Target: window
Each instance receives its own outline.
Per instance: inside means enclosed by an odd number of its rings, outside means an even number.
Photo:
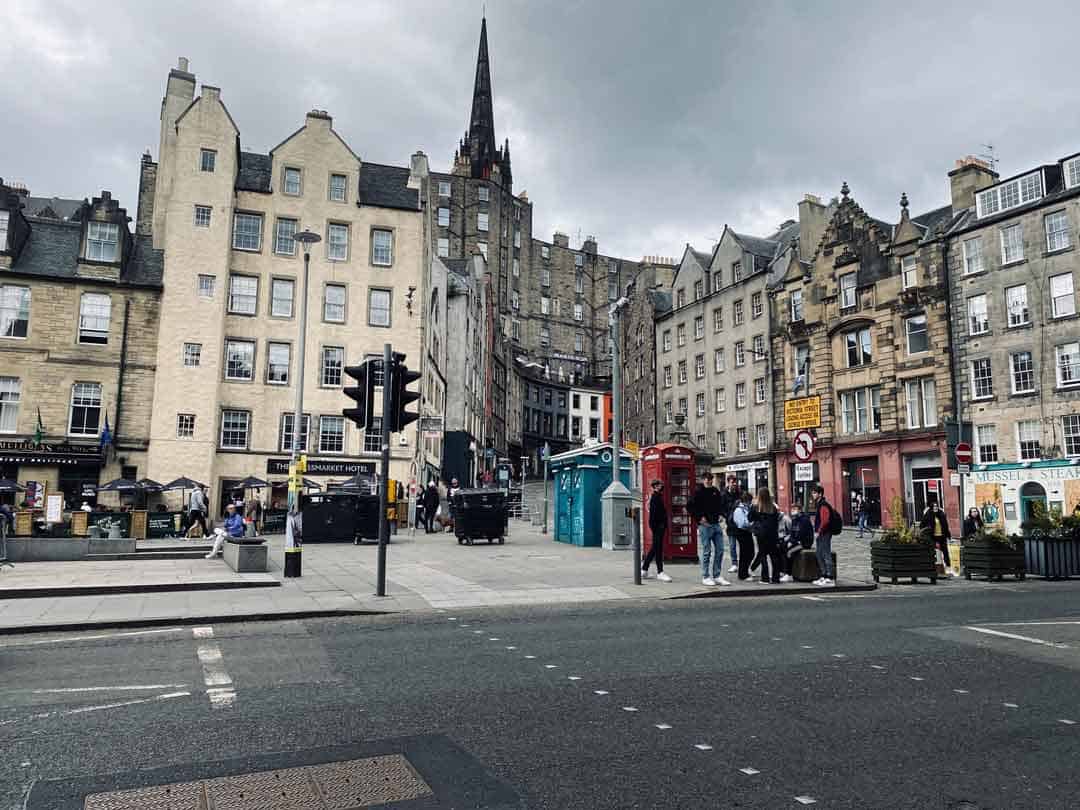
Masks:
[[[280,443],[281,451],[291,452],[293,448],[293,427],[295,420],[295,413],[292,412],[282,413]],[[308,449],[308,441],[310,430],[310,416],[307,414],[303,414],[301,420],[301,431],[298,450],[306,452]]]
[[[662,349],[664,352],[668,352],[672,349],[671,334],[671,330],[667,330],[662,333]],[[575,308],[575,313],[577,311]]]
[[[1047,244],[1047,251],[1051,252],[1068,248],[1071,244],[1067,217],[1065,211],[1060,211],[1045,215],[1044,222]]]
[[[329,223],[328,228],[327,251],[327,259],[331,261],[344,261],[348,259],[348,247],[349,229],[348,225],[337,223]]]
[[[17,429],[17,422],[19,405],[21,398],[21,383],[18,377],[0,377],[0,433],[15,433]]]
[[[663,383],[665,388],[671,388],[673,383],[672,371],[672,367],[669,365],[665,365],[663,368]]]
[[[297,230],[297,219],[279,218],[275,224],[274,253],[281,255],[286,255],[290,256],[295,255],[296,251],[295,235]]]
[[[751,302],[752,318],[759,318],[763,313],[763,298],[762,293],[758,292],[752,295]]]
[[[614,301],[618,299],[619,296],[618,291],[618,283],[617,279],[610,279],[608,283],[608,297],[610,301]]]
[[[841,432],[846,435],[877,431],[881,428],[880,399],[880,387],[874,386],[847,391],[840,393]]]
[[[250,412],[238,410],[223,410],[222,414],[220,438],[220,448],[225,449],[247,449],[249,440],[250,422]]]
[[[228,311],[233,314],[252,315],[256,314],[258,283],[258,277],[235,275],[230,275],[229,282],[229,300]]]
[[[393,240],[391,231],[384,229],[372,229],[372,264],[379,266],[392,266],[393,251],[392,244]]]
[[[207,228],[210,227],[212,210],[210,206],[198,205],[194,205],[194,226]],[[4,240],[0,240],[1,245]]]
[[[261,214],[245,213],[238,212],[234,216],[233,239],[233,248],[238,250],[257,251],[261,250],[261,230],[263,218]]]
[[[336,387],[341,386],[344,361],[344,349],[340,347],[323,347],[321,357],[320,384],[324,387]]]
[[[270,313],[271,317],[291,318],[293,314],[294,281],[290,279],[274,278],[271,282],[271,309]]]
[[[665,424],[671,424],[673,420],[673,412],[672,403],[668,401],[664,403],[664,420]]]
[[[726,366],[725,357],[725,352],[723,348],[714,349],[714,371],[720,373],[724,371]]]
[[[701,379],[705,377],[705,358],[704,354],[698,354],[695,358],[695,379]]]
[[[597,396],[590,396],[590,411],[598,411],[600,408],[600,398]]]
[[[230,380],[248,381],[253,380],[255,346],[254,341],[229,339],[225,344],[226,364],[225,379]]]
[[[345,421],[343,416],[320,416],[319,421],[319,444],[318,449],[320,453],[343,453],[345,448],[344,444],[345,430]]]
[[[119,260],[119,226],[113,223],[89,222],[87,228],[86,259],[90,261],[114,262]]]
[[[972,362],[971,367],[973,394],[974,398],[989,398],[993,396],[992,368],[990,358],[980,358]]]
[[[111,299],[109,295],[93,293],[85,293],[81,295],[80,307],[79,330],[78,342],[84,344],[107,344],[109,332],[111,309]]]
[[[195,422],[195,415],[188,413],[177,413],[176,436],[179,439],[194,437]]]
[[[1041,426],[1039,420],[1023,420],[1016,423],[1019,454],[1019,461],[1040,460],[1042,456],[1041,445]]]
[[[964,274],[969,275],[981,272],[984,269],[982,251],[982,236],[977,236],[963,240],[963,254]]]
[[[1006,289],[1006,302],[1008,317],[1008,327],[1014,327],[1029,324],[1029,314],[1026,285],[1017,285]]]
[[[699,300],[703,297],[704,293],[704,284],[703,280],[699,280],[694,283],[693,290],[693,300],[695,301]]]
[[[346,318],[346,286],[337,284],[327,284],[324,290],[324,308],[323,317],[324,321],[335,323],[344,323]]]
[[[848,367],[857,367],[871,363],[873,361],[871,335],[869,327],[845,333],[844,337]]]
[[[449,257],[449,239],[441,237],[437,239],[437,255],[440,257]]]
[[[907,425],[908,429],[937,426],[936,407],[936,391],[935,382],[933,377],[922,378],[909,380],[904,383],[907,403]]]
[[[976,441],[979,463],[985,464],[998,462],[998,451],[996,435],[996,426],[992,425],[980,425],[976,427]]]
[[[755,426],[756,438],[756,445],[758,450],[762,450],[767,449],[767,437],[766,426],[763,424],[759,424]]]
[[[676,329],[677,335],[677,345],[681,347],[685,346],[686,342],[686,329],[685,324],[679,324]]]
[[[766,400],[766,387],[764,378],[756,378],[754,381],[754,392],[755,390],[754,398],[755,404],[763,404]]]
[[[752,346],[753,362],[763,362],[766,358],[764,335],[754,335],[752,342]]]
[[[685,304],[685,290],[681,288],[676,291],[675,302],[675,308],[682,308]]]
[[[696,395],[696,412],[698,416],[703,416],[705,413],[705,395],[702,391]]]
[[[368,301],[368,322],[369,326],[389,327],[391,323],[391,291],[383,289],[370,289]]]
[[[916,258],[913,254],[908,256],[902,257],[901,261],[902,283],[902,289],[908,289],[917,286],[918,280],[916,262]]]
[[[687,381],[687,360],[680,360],[678,363],[678,382],[684,385]]]
[[[1067,273],[1050,277],[1050,286],[1052,302],[1052,317],[1064,317],[1074,315],[1076,311],[1075,305],[1073,277],[1071,273]]]
[[[678,412],[685,416],[688,412],[688,399],[684,397],[679,399],[678,404]]]
[[[584,335],[579,332],[575,334],[575,352],[580,353],[584,351]],[[576,314],[576,309],[575,312],[575,318],[577,321]],[[667,368],[670,370],[670,367]]]
[[[545,260],[550,259],[550,247],[547,245],[541,245],[541,257]]]
[[[346,202],[347,177],[343,174],[331,174],[329,182],[329,197],[330,201],[341,202]]]
[[[198,343],[183,343],[183,363],[184,367],[200,367],[201,363],[201,351],[202,345]]]
[[[738,382],[735,387],[735,408],[742,408],[746,407],[746,384],[743,382]]]
[[[9,212],[0,210],[0,252],[6,251],[7,249],[9,226]]]
[[[515,229],[514,234],[514,248],[520,248],[521,239],[521,235],[520,231]]]
[[[199,274],[197,281],[197,292],[200,297],[209,298],[213,298],[216,284],[216,277],[213,275],[203,274]]]
[[[800,389],[809,390],[810,384],[809,345],[805,344],[800,344],[795,347],[794,356],[794,372],[795,382],[794,391],[796,392]]]
[[[989,332],[988,312],[987,297],[985,293],[967,298],[967,308],[969,332],[970,335],[977,335]]]
[[[713,310],[714,334],[723,330],[723,312],[722,307],[718,307]]]
[[[740,281],[742,277],[741,261],[737,261],[732,264],[732,273],[733,283]]]
[[[489,229],[489,214],[486,212],[477,212],[477,230],[480,232],[487,232]]]
[[[735,367],[742,367],[745,363],[745,346],[743,341],[736,342],[734,347],[735,359]]]
[[[550,330],[547,326],[542,326],[539,331],[540,333],[540,346],[547,348],[550,344]]]
[[[1041,172],[1038,171],[998,186],[976,194],[977,217],[981,218],[1016,207],[1041,198],[1043,193]]]
[[[1056,347],[1056,364],[1057,386],[1062,387],[1069,387],[1080,385],[1080,342],[1070,342]]]
[[[208,149],[200,149],[200,171],[213,173],[215,171],[216,159],[216,151]]]
[[[575,254],[575,266],[580,268],[584,266],[584,258],[583,254]]]
[[[929,351],[929,343],[927,327],[927,320],[925,315],[918,315],[906,319],[905,324],[907,339],[907,346],[908,354],[913,354]]]
[[[542,315],[549,315],[551,307],[551,299],[543,295],[540,300],[541,307],[540,307]]]
[[[726,431],[717,431],[717,453],[722,456],[727,454],[727,444]]]
[[[77,382],[72,387],[69,426],[68,434],[80,436],[98,436],[101,417],[101,401],[102,387],[99,383]]]
[[[579,272],[575,277],[575,292],[582,295],[584,286],[583,279],[583,275]]]
[[[790,315],[793,322],[803,321],[804,317],[802,290],[793,290],[790,295]]]
[[[1080,158],[1073,158],[1064,164],[1064,171],[1067,188],[1072,188],[1080,184]]]
[[[1024,250],[1022,228],[1020,224],[1001,228],[1000,234],[1001,250],[1001,261],[1003,265],[1024,260]]]
[[[704,322],[704,316],[697,316],[694,320],[694,336],[695,340],[703,339],[705,333]]]
[[[515,278],[520,276],[520,259],[516,257],[512,259],[512,274]]]
[[[742,300],[736,300],[733,305],[733,321],[735,325],[740,325],[744,323],[744,308]]]
[[[440,207],[437,211],[437,223],[439,227],[450,227],[450,210],[446,207]]]
[[[1031,352],[1018,352],[1010,355],[1010,360],[1012,387],[1012,393],[1017,394],[1035,391],[1035,379],[1033,357]]]
[[[1080,455],[1080,414],[1070,414],[1062,416],[1062,433],[1064,441],[1064,452],[1067,457],[1075,457]]]
[[[289,378],[290,354],[290,343],[271,342],[268,346],[267,363],[267,382],[271,384],[288,384]]]
[[[485,186],[477,186],[477,195],[478,201],[484,202],[488,202],[490,198],[489,193],[489,188]]]
[[[511,290],[511,305],[513,310],[518,310],[520,306],[520,296],[518,290]]]
[[[855,307],[857,303],[857,275],[853,272],[845,274],[840,277],[841,303],[841,308],[843,309]]]
[[[449,181],[439,181],[438,186],[438,193],[440,197],[451,197],[451,185]]]
[[[571,438],[577,439],[581,437],[581,432],[582,418],[579,416],[573,416],[571,419]]]
[[[551,272],[549,268],[545,267],[541,269],[541,286],[548,287],[551,285]]]
[[[712,274],[713,287],[713,291],[716,292],[723,288],[723,281],[722,276],[720,272],[716,272]]]
[[[737,452],[746,452],[748,449],[748,432],[746,428],[737,428]]]
[[[722,413],[726,411],[726,392],[725,388],[717,388],[714,393],[715,399],[715,411],[718,413]]]
[[[301,171],[296,168],[285,167],[283,171],[283,183],[282,187],[283,193],[293,196],[297,196],[301,194]]]

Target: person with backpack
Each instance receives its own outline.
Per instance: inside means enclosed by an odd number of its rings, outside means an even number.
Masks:
[[[832,538],[842,530],[842,519],[825,497],[824,488],[818,483],[812,487],[811,493],[814,509],[814,540],[816,547],[816,553],[821,577],[812,584],[820,586],[831,586],[835,584],[832,562]]]
[[[750,578],[750,568],[754,555],[754,540],[752,532],[750,514],[752,501],[752,497],[749,492],[743,491],[740,495],[740,502],[735,506],[732,516],[731,523],[734,528],[734,538],[738,546],[739,555],[738,572],[738,580],[744,581]]]
[[[933,542],[940,550],[948,577],[954,577],[958,576],[951,566],[949,551],[949,542],[951,538],[951,533],[946,514],[938,504],[935,498],[931,496],[927,507],[920,521],[920,527],[931,537]]]
[[[657,571],[656,579],[662,582],[672,582],[671,577],[663,572],[663,542],[668,526],[668,519],[663,497],[663,482],[657,479],[651,482],[652,493],[648,505],[648,522],[652,537],[652,543],[648,553],[642,562],[641,577],[645,580],[649,575],[649,566],[655,560]]]
[[[760,564],[762,571],[760,581],[764,584],[780,584],[783,566],[779,547],[781,516],[774,503],[770,491],[763,487],[758,490],[757,497],[751,506],[749,516],[752,534],[757,544],[757,554],[751,566],[751,570],[756,570]],[[770,578],[770,561],[772,564]]]
[[[731,520],[736,508],[741,501],[741,494],[737,477],[730,474],[727,479],[727,486],[721,494],[721,514],[725,521],[731,556],[731,565],[728,572],[733,573],[738,572],[738,564],[739,554],[736,528]]]

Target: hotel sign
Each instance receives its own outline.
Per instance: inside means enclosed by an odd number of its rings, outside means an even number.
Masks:
[[[306,475],[349,476],[360,474],[375,475],[375,464],[371,462],[357,462],[340,460],[314,459],[308,459]],[[267,474],[288,474],[289,459],[267,459]]]
[[[819,428],[821,424],[821,399],[819,395],[786,400],[784,404],[784,431],[794,431],[813,428]]]
[[[99,446],[94,445],[74,445],[66,443],[49,444],[45,443],[36,446],[32,441],[14,440],[0,441],[0,463],[28,465],[43,465],[72,466],[81,462],[102,463],[102,457]]]

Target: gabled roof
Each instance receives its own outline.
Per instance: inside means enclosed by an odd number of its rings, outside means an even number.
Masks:
[[[413,211],[419,210],[419,190],[408,187],[410,168],[398,167],[366,162],[361,164],[359,180],[359,203],[363,205]]]
[[[77,268],[82,228],[79,222],[27,217],[31,227],[30,236],[24,248],[8,272],[45,278],[68,279],[85,279],[77,274]],[[119,284],[161,287],[163,276],[163,251],[153,249],[151,236],[145,235],[136,235],[133,240],[133,249],[121,271]]]
[[[744,248],[753,255],[761,257],[770,260],[774,257],[776,249],[776,242],[769,239],[737,233],[733,229],[731,233]]]
[[[239,168],[236,183],[237,190],[267,193],[271,192],[272,170],[272,161],[270,156],[251,152],[240,152],[239,159]]]

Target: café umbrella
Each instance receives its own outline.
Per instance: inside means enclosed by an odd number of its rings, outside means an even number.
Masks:
[[[182,476],[171,481],[163,485],[161,491],[170,491],[181,490],[181,505],[186,504],[185,495],[187,490],[202,489],[204,485],[192,479]]]
[[[142,487],[145,492],[159,492],[163,491],[163,486],[159,483],[149,478],[145,478],[135,482]]]
[[[9,479],[0,479],[0,494],[11,494],[25,491],[25,488],[14,481]]]

